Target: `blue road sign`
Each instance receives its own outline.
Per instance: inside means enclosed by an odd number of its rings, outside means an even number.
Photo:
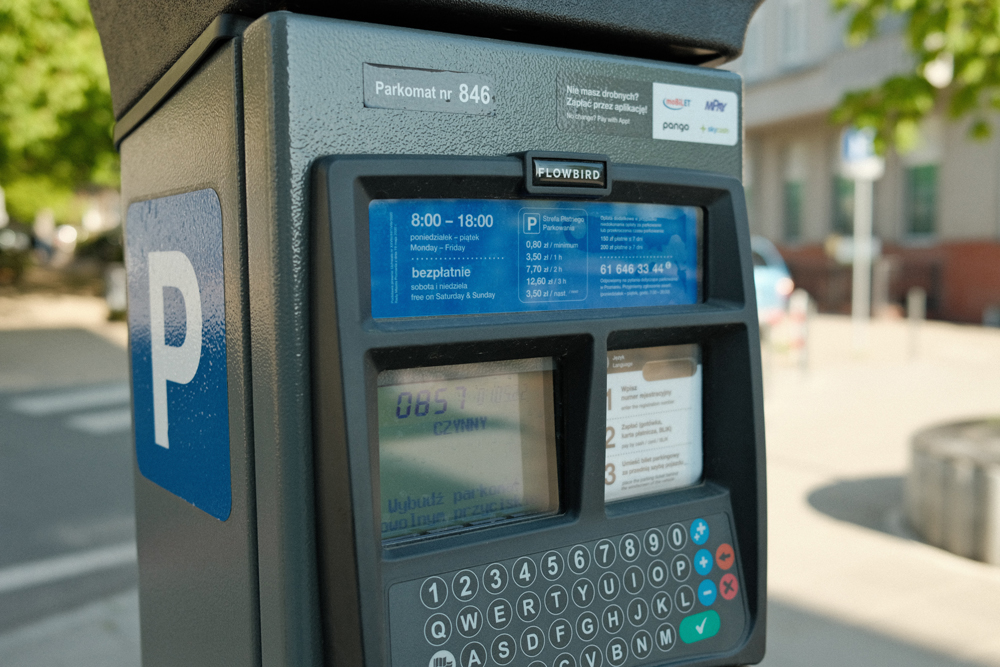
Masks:
[[[208,189],[131,204],[126,219],[126,262],[128,273],[130,333],[136,454],[141,475],[220,520],[227,520],[231,510],[231,485],[221,202],[214,190]]]

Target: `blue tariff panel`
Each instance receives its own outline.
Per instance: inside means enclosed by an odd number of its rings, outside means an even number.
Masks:
[[[212,189],[131,204],[128,210],[126,228],[126,255],[129,295],[129,328],[131,345],[136,457],[141,474],[150,480],[220,520],[227,520],[231,510],[231,486],[222,225],[220,201]]]
[[[369,207],[372,297],[372,314],[375,319],[451,315],[679,305],[699,302],[701,294],[701,209],[683,206],[583,201],[413,199],[409,200],[374,200]]]

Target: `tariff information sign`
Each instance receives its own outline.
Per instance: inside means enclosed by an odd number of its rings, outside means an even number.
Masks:
[[[500,200],[374,200],[369,207],[372,298],[373,318],[390,318],[694,304],[701,299],[701,209],[694,207],[631,203]]]
[[[694,484],[701,478],[703,465],[701,403],[702,371],[699,346],[693,344],[611,351],[607,354],[607,388],[605,491],[606,502],[653,494]]]

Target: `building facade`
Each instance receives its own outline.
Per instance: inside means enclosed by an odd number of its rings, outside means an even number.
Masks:
[[[849,312],[851,279],[850,254],[853,225],[853,183],[838,176],[841,128],[830,123],[830,114],[845,92],[874,86],[890,76],[915,67],[901,36],[902,21],[888,22],[879,37],[858,49],[844,46],[846,16],[832,13],[827,0],[770,0],[762,5],[749,27],[744,55],[730,66],[744,76],[745,180],[752,231],[777,243],[797,283],[812,293],[822,311]],[[1000,141],[977,142],[968,138],[966,122],[952,123],[941,109],[922,125],[920,142],[913,151],[886,155],[886,175],[874,185],[873,229],[880,248],[873,275],[873,301],[876,311],[899,312],[910,287],[921,287],[927,291],[928,315],[953,321],[1000,324],[1000,164]]]

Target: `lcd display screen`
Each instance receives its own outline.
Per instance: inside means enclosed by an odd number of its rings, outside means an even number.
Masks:
[[[703,467],[702,430],[702,370],[699,345],[688,344],[612,351],[607,352],[606,457],[605,470],[605,501],[609,502],[659,493],[695,484],[701,479]]]
[[[553,386],[553,360],[549,357],[386,371],[379,373],[377,390],[381,533],[383,540],[423,534],[445,529],[553,513],[559,509]]]
[[[658,204],[591,201],[445,199],[383,199],[369,203],[371,306],[374,319],[388,318],[681,305],[697,303],[702,299],[702,210],[696,207]]]

